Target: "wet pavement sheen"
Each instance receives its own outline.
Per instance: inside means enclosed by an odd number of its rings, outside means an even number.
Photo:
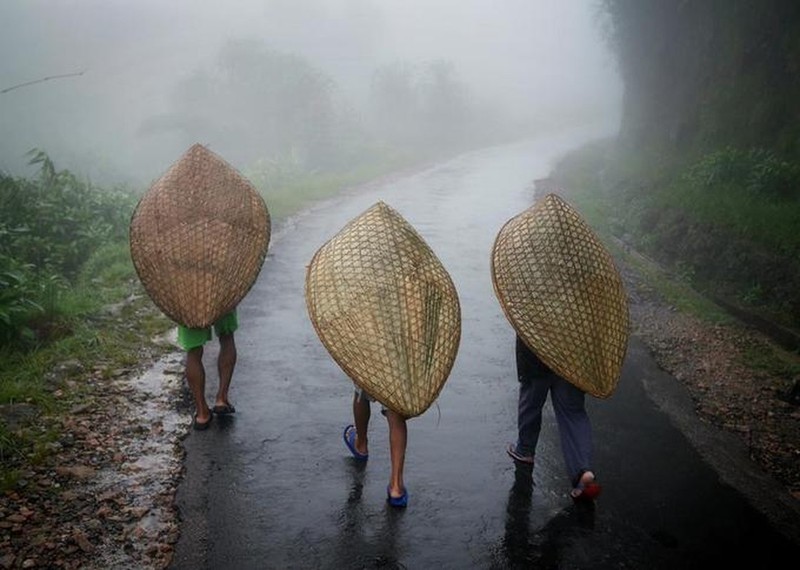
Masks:
[[[523,568],[705,568],[737,563],[772,568],[784,555],[797,559],[800,548],[705,461],[694,445],[648,395],[646,384],[661,381],[647,352],[634,339],[617,392],[609,400],[586,399],[595,430],[595,463],[604,491],[594,509],[578,508],[571,502],[552,411],[548,405],[534,471],[515,467],[503,450],[515,436],[517,384],[514,366],[514,335],[493,294],[489,269],[490,249],[502,224],[532,203],[531,180],[546,176],[554,159],[596,132],[583,131],[470,153],[419,172],[378,182],[316,205],[276,229],[261,276],[240,307],[239,358],[232,387],[236,416],[216,419],[209,431],[192,433],[184,440],[186,473],[177,495],[182,522],[173,568],[331,568],[492,569]],[[393,510],[384,502],[389,472],[388,427],[374,404],[370,431],[370,458],[366,464],[352,460],[342,440],[342,429],[352,421],[352,385],[322,346],[307,316],[304,297],[305,268],[315,251],[345,224],[381,199],[405,217],[431,246],[455,281],[462,309],[462,340],[453,371],[436,403],[422,416],[409,420],[405,477],[411,500],[406,511]],[[209,398],[216,388],[213,342],[206,353]]]

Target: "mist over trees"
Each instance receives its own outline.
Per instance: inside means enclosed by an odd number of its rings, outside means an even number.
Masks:
[[[0,38],[0,51],[13,55],[0,61],[0,90],[19,84],[29,85],[0,95],[0,169],[16,174],[30,174],[24,154],[32,148],[44,149],[57,165],[105,185],[146,186],[192,143],[204,142],[243,170],[260,161],[285,163],[292,167],[331,169],[404,145],[416,152],[486,144],[604,117],[616,121],[620,85],[607,48],[602,44],[592,7],[597,0],[512,0],[500,6],[487,0],[460,0],[367,2],[348,0],[242,0],[231,6],[187,0],[129,2],[90,0],[65,3],[46,0],[6,0],[0,4],[0,20],[12,23]],[[408,92],[392,95],[376,87],[392,67],[406,68]],[[275,105],[295,89],[297,109]],[[79,72],[83,74],[42,83],[28,83],[45,77]],[[260,133],[245,132],[247,123]],[[396,108],[386,107],[393,97]]]
[[[704,2],[677,2],[673,0],[602,0],[601,7],[608,38],[615,52],[625,87],[620,134],[613,143],[587,150],[583,157],[599,175],[590,182],[594,191],[605,193],[613,208],[608,215],[617,236],[656,259],[723,304],[747,308],[785,326],[800,327],[800,226],[800,6],[795,0],[711,0]]]
[[[465,142],[477,134],[473,129],[477,122],[472,107],[469,90],[459,77],[454,64],[443,60],[436,60],[420,65],[413,66],[405,62],[398,62],[381,67],[374,73],[371,94],[371,106],[374,132],[392,143],[402,145],[421,145],[432,148],[465,146]]]
[[[335,100],[335,81],[302,57],[268,49],[257,42],[232,42],[225,46],[211,65],[197,69],[178,81],[172,91],[170,112],[146,118],[139,130],[140,135],[163,139],[185,148],[193,141],[201,141],[214,147],[216,152],[240,164],[247,164],[260,158],[289,154],[297,157],[302,164],[327,165],[336,161],[337,148],[333,141],[334,131],[342,128]]]
[[[413,149],[414,153],[435,156],[508,137],[510,132],[497,113],[478,111],[471,91],[452,62],[439,59],[415,64],[398,61],[375,68],[365,101],[359,106],[342,93],[336,79],[299,55],[277,51],[257,41],[237,41],[226,44],[212,63],[196,69],[178,81],[171,93],[169,111],[145,118],[137,133],[144,143],[163,154],[177,154],[194,141],[200,141],[243,168],[263,174],[278,164],[283,174],[290,170],[309,172],[345,169],[372,160],[382,152]]]

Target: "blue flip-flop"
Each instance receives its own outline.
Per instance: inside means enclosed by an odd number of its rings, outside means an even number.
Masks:
[[[390,487],[387,486],[387,500],[389,504],[393,507],[403,508],[407,507],[408,501],[408,492],[406,488],[403,488],[403,494],[399,497],[393,497],[390,491]]]
[[[355,446],[355,442],[356,432],[354,425],[350,424],[344,429],[343,436],[344,441],[349,450],[355,459],[360,460],[368,460],[368,454],[363,454],[358,451]]]

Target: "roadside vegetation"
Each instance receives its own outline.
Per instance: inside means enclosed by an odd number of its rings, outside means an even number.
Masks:
[[[0,483],[12,484],[20,461],[41,461],[46,455],[48,441],[54,436],[42,422],[23,421],[46,414],[59,413],[81,398],[82,387],[74,378],[88,370],[105,376],[122,367],[136,366],[147,334],[164,329],[167,323],[152,312],[136,327],[119,327],[118,318],[130,318],[132,311],[141,309],[141,296],[134,278],[127,245],[127,225],[136,197],[125,189],[101,189],[65,170],[58,170],[44,151],[31,152],[31,164],[39,167],[38,175],[32,179],[0,175],[0,357],[0,410],[12,420],[0,422]]]
[[[567,155],[555,166],[552,176],[613,251],[620,256],[674,307],[710,323],[723,324],[732,322],[731,307],[789,332],[800,330],[800,309],[796,292],[800,284],[800,193],[800,166],[762,149],[737,150],[729,147],[695,158],[635,150],[622,146],[617,138],[593,142]],[[800,375],[800,356],[798,348],[777,343],[741,357],[751,369],[765,369],[790,381]]]
[[[794,64],[800,49],[796,32],[800,23],[800,4],[783,0],[738,3],[734,11],[713,3],[676,4],[657,0],[601,0],[599,13],[625,83],[625,104],[619,133],[614,141],[599,142],[575,154],[568,169],[594,173],[589,186],[612,204],[608,219],[618,237],[683,276],[701,291],[736,310],[741,309],[785,328],[800,329],[800,298],[796,293],[800,284],[800,125],[797,91],[800,86]]]
[[[712,298],[723,298],[791,328],[800,328],[800,307],[796,293],[800,278],[800,164],[780,159],[765,149],[738,150],[728,147],[695,158],[685,157],[666,158],[667,154],[625,150],[616,139],[594,142],[566,157],[555,169],[554,176],[565,186],[575,190],[588,218],[621,243],[656,260],[693,287]]]

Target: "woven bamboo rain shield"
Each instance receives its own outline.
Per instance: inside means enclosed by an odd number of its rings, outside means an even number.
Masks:
[[[449,375],[459,347],[461,325],[459,300],[451,278],[435,254],[407,221],[383,202],[378,202],[352,221],[315,253],[307,270],[306,283],[306,299],[309,316],[324,346],[348,376],[361,388],[388,408],[408,418],[420,415],[435,401]]]
[[[196,143],[149,188],[136,207],[130,225],[130,246],[133,263],[143,286],[155,304],[173,321],[191,328],[206,328],[235,307],[252,287],[263,264],[269,244],[271,228],[269,212],[263,200],[251,183],[220,157]]]
[[[551,193],[539,200],[531,207],[510,220],[501,228],[494,243],[491,268],[495,292],[506,315],[519,336],[551,369],[582,390],[596,397],[603,398],[610,396],[616,389],[629,338],[629,316],[627,298],[621,278],[611,256],[590,228],[575,210],[561,198]]]

